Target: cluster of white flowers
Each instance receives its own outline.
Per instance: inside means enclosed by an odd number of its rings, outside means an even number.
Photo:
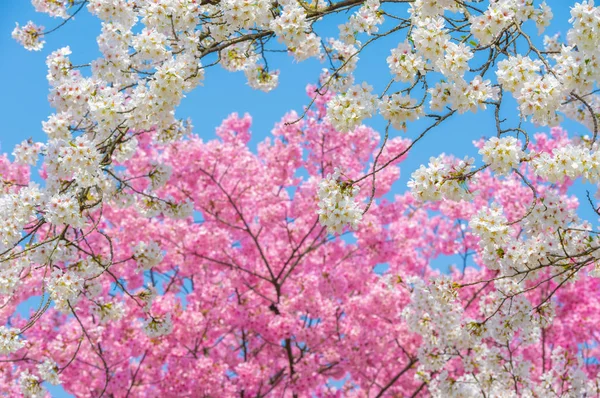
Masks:
[[[21,232],[24,226],[34,219],[36,207],[43,203],[43,194],[38,185],[32,182],[29,186],[22,189],[17,193],[12,193],[0,194],[0,219],[2,219],[0,226],[0,251],[4,251],[13,247],[21,238]]]
[[[185,201],[180,203],[169,202],[171,203],[165,203],[162,210],[164,215],[172,219],[177,220],[184,219],[193,215],[194,207],[193,202],[189,199]]]
[[[448,277],[435,279],[427,286],[421,278],[412,278],[406,282],[412,286],[411,302],[403,311],[403,316],[410,329],[423,336],[423,342],[418,351],[419,363],[419,371],[440,371],[450,357],[445,348],[449,346],[459,349],[469,347],[472,338],[461,326],[463,322],[462,318],[463,312],[461,306],[457,305],[457,292],[453,282]]]
[[[122,318],[125,313],[125,309],[123,303],[118,301],[104,302],[101,300],[96,302],[91,311],[100,323],[106,323],[112,321],[116,321]]]
[[[148,270],[157,265],[163,260],[164,256],[162,252],[160,247],[157,242],[150,240],[152,241],[138,243],[134,248],[133,258],[134,258],[138,265],[138,269],[143,270]]]
[[[288,0],[280,2],[282,9],[280,15],[270,22],[270,27],[278,37],[278,39],[286,45],[294,55],[297,60],[300,61],[319,55],[321,48],[320,42],[318,36],[314,33],[310,32],[311,28],[304,8],[295,0]]]
[[[113,203],[120,208],[125,208],[134,205],[138,212],[143,216],[149,218],[154,217],[162,213],[166,217],[177,220],[178,219],[184,219],[193,215],[194,209],[194,203],[190,200],[186,200],[182,202],[175,201],[172,197],[168,196],[162,200],[147,195],[143,196],[136,201],[134,197],[123,192],[120,192],[113,196]]]
[[[532,163],[535,174],[550,182],[558,182],[567,178],[574,179],[582,177],[589,182],[596,183],[600,182],[600,154],[596,148],[591,149],[582,145],[568,145],[555,148],[551,154],[545,152],[534,156]]]
[[[29,250],[27,257],[33,264],[49,264],[50,262],[59,263],[69,263],[75,260],[77,256],[78,250],[72,245],[67,244],[65,240],[61,240],[47,244],[43,244],[35,247]]]
[[[393,127],[398,130],[406,130],[406,121],[413,121],[419,119],[424,113],[422,105],[418,103],[416,99],[396,93],[389,96],[384,96],[379,105],[380,112],[383,117],[392,124]]]
[[[139,213],[145,217],[150,218],[154,217],[158,215],[165,210],[165,202],[149,197],[145,196],[136,201],[135,205]],[[124,200],[124,204],[125,206],[129,205],[129,201],[122,197],[119,198]]]
[[[21,257],[11,261],[4,261],[0,262],[0,295],[4,295],[8,296],[12,294],[19,285],[21,281],[20,277],[22,272],[29,264],[26,258]]]
[[[103,286],[101,281],[98,279],[91,279],[86,281],[84,286],[85,290],[84,293],[89,299],[93,299],[101,295],[103,290]]]
[[[341,171],[336,168],[333,174],[328,174],[326,178],[319,183],[318,194],[318,203],[319,209],[317,213],[321,224],[327,227],[328,233],[341,233],[344,227],[348,224],[355,229],[362,218],[362,211],[355,199],[359,191],[358,187],[348,182],[340,181]]]
[[[24,47],[28,50],[32,51],[38,51],[42,49],[45,42],[42,38],[43,37],[44,27],[36,25],[33,22],[29,21],[25,26],[21,27],[17,23],[15,28],[12,32],[12,37]]]
[[[415,25],[411,36],[418,54],[429,60],[435,61],[444,56],[444,48],[450,40],[450,36],[445,26],[445,21],[441,16],[429,17],[423,17],[418,14],[413,20]]]
[[[529,57],[518,54],[518,55],[509,57],[506,59],[499,62],[496,73],[498,80],[503,86],[503,88],[511,92],[520,92],[526,82],[530,81],[538,75],[536,74],[540,71],[543,64],[539,59],[533,60]]]
[[[538,34],[541,35],[550,24],[554,15],[551,8],[547,5],[545,1],[541,1],[543,2],[539,4],[539,9],[535,10],[534,11],[533,19],[535,20],[536,26],[538,29]]]
[[[361,124],[364,119],[372,116],[376,110],[378,105],[377,97],[371,93],[372,89],[370,85],[364,83],[361,85],[355,85],[349,88],[346,93],[339,94],[329,101],[328,106],[327,118],[338,131],[343,132],[349,132]]]
[[[470,172],[473,168],[474,159],[466,157],[462,160],[456,161],[449,159],[444,155],[441,155],[436,158],[430,157],[428,166],[421,165],[419,169],[412,173],[408,186],[416,198],[424,201],[428,200],[437,201],[444,198],[449,200],[456,201],[467,200],[471,197],[471,193],[466,185],[466,179],[464,176]]]
[[[96,0],[88,3],[88,9],[92,14],[97,15],[102,21],[110,21],[121,28],[126,29],[130,28],[135,22],[136,17],[133,12],[134,4],[125,0]],[[149,2],[146,10],[148,14],[152,15],[153,7],[159,8],[159,4],[156,2]]]
[[[20,374],[19,381],[21,388],[21,392],[25,398],[43,398],[46,394],[46,392],[41,385],[40,379],[36,376],[30,373],[26,370]]]
[[[564,96],[560,81],[555,77],[551,75],[546,75],[542,77],[537,77],[530,81],[525,82],[518,98],[521,114],[524,116],[531,116],[531,120],[538,125],[544,125],[555,126],[559,124],[562,119],[557,113]]]
[[[423,73],[425,70],[425,61],[423,57],[413,52],[411,46],[407,41],[399,44],[397,48],[391,50],[391,55],[386,59],[391,72],[393,74],[396,81],[407,82],[413,82],[415,78],[419,73]]]
[[[453,0],[415,0],[411,5],[411,14],[422,17],[431,17],[441,15],[447,10],[452,12],[456,12],[458,8],[458,4]]]
[[[138,65],[134,62],[140,59],[123,55],[128,53],[129,46],[133,36],[131,32],[121,32],[114,23],[104,23],[102,26],[102,32],[97,38],[99,49],[104,57],[97,59],[92,62],[92,69],[94,76],[108,83],[112,83],[114,87],[121,88],[128,84],[134,84],[136,81],[135,75],[128,73],[128,68],[135,67],[143,67],[143,65]]]
[[[539,203],[533,208],[524,221],[523,226],[529,235],[542,234],[550,236],[558,242],[556,235],[556,231],[560,228],[565,228],[570,224],[578,223],[578,219],[574,210],[568,203],[561,199],[559,195],[549,190],[542,194],[538,199]],[[568,244],[568,238],[566,234],[563,244]],[[560,244],[554,246],[559,250]]]
[[[438,397],[452,396],[463,397],[468,397],[481,395],[498,397],[497,396],[516,398],[518,396],[514,388],[514,380],[522,380],[521,391],[528,390],[532,366],[531,362],[526,360],[519,354],[514,354],[512,358],[514,365],[509,368],[506,364],[504,354],[500,348],[483,344],[477,346],[462,360],[467,372],[456,379],[449,377],[446,370],[442,371],[439,377],[432,381],[431,391],[433,396]]]
[[[170,51],[167,50],[167,36],[159,31],[144,28],[140,34],[136,35],[132,38],[132,46],[136,51],[135,56],[142,62],[151,62],[158,63],[167,59],[170,55]]]
[[[552,37],[545,36],[544,43],[547,51],[552,52],[549,57],[557,63],[553,67],[548,60],[532,59],[521,55],[511,56],[499,62],[496,73],[500,84],[517,99],[522,116],[530,116],[533,122],[540,125],[556,125],[561,121],[560,112],[593,128],[592,119],[587,108],[577,101],[565,101],[565,98],[573,93],[585,93],[593,90],[593,82],[600,77],[600,64],[596,49],[600,42],[595,39],[589,28],[596,21],[600,21],[600,11],[592,5],[594,3],[585,3],[574,6],[571,10],[573,26],[567,35],[570,44],[561,46],[556,35]],[[539,15],[545,18],[551,13],[546,5],[542,4]],[[597,104],[597,96],[593,95],[587,98],[588,103]],[[541,19],[537,22],[544,26],[548,21]]]
[[[469,225],[473,232],[479,239],[479,246],[483,249],[486,256],[492,258],[503,257],[506,250],[507,244],[510,240],[510,230],[507,219],[504,215],[502,207],[495,203],[490,207],[484,207],[474,216],[470,220]],[[490,268],[497,269],[499,265],[493,261],[486,261],[486,265]]]
[[[272,20],[269,26],[279,37],[285,44],[291,47],[300,40],[304,38],[306,31],[310,29],[310,25],[306,19],[306,11],[294,0],[284,1],[280,3],[282,8],[280,13],[276,18]]]
[[[244,71],[249,85],[253,88],[266,92],[270,91],[277,87],[279,79],[279,71],[270,71],[259,64],[259,57],[250,45],[244,42],[235,44],[220,52],[220,63],[222,67],[229,71]],[[297,58],[307,57],[313,54],[320,52],[320,43],[314,41],[317,37],[314,33],[307,36],[306,40],[302,40],[297,47],[292,47]]]
[[[53,17],[57,17],[67,19],[69,15],[67,11],[67,6],[73,1],[69,0],[31,0],[32,5],[34,6],[37,12],[45,13]]]
[[[37,365],[38,372],[41,378],[45,381],[53,385],[57,385],[61,384],[59,372],[59,368],[55,362],[49,359],[45,359],[43,362]]]
[[[91,93],[88,99],[87,104],[89,108],[90,115],[98,124],[101,131],[110,131],[115,129],[121,121],[121,113],[125,110],[123,105],[124,99],[123,93],[113,87],[103,87],[101,86]],[[76,144],[83,145],[78,143]]]
[[[15,157],[16,162],[20,164],[28,164],[34,166],[37,162],[38,157],[43,148],[43,143],[36,143],[26,140],[21,142],[21,144],[15,146],[13,153]]]
[[[516,168],[519,164],[521,160],[525,155],[518,141],[515,137],[501,137],[503,138],[493,137],[486,141],[482,148],[480,149],[479,154],[482,155],[483,161],[488,164],[492,170],[501,175],[509,172],[512,168]]]
[[[6,355],[16,351],[23,347],[25,343],[19,337],[20,330],[14,328],[10,328],[5,326],[0,326],[0,355]]]
[[[572,354],[563,347],[557,346],[552,351],[550,357],[553,367],[540,376],[541,382],[536,391],[536,395],[544,394],[545,391],[555,390],[559,385],[565,396],[592,396],[598,393],[598,379],[588,379],[585,369],[586,366],[580,358],[574,358]]]
[[[268,27],[273,17],[270,11],[272,7],[271,3],[266,0],[249,1],[231,0],[225,0],[222,5],[223,17],[222,21],[231,26],[222,28],[227,30],[224,34],[228,34],[240,28],[247,29],[251,28],[255,26],[260,27]]]
[[[179,140],[185,136],[192,133],[193,127],[191,120],[189,119],[183,121],[177,121],[170,126],[157,132],[156,136],[154,137],[154,141],[158,144],[164,145],[175,142]]]
[[[540,329],[535,321],[540,319],[532,317],[533,309],[530,301],[523,295],[512,297],[510,301],[504,300],[504,293],[511,291],[518,291],[519,287],[518,284],[512,281],[502,281],[498,283],[498,288],[502,293],[491,293],[487,298],[486,302],[481,304],[483,314],[486,318],[494,314],[485,324],[485,331],[486,335],[491,337],[498,342],[508,342],[512,341],[518,331],[521,330],[527,332],[522,334],[522,342],[526,345],[536,344],[539,340],[540,334]]]
[[[105,271],[104,267],[101,264],[102,256],[97,256],[94,258],[89,257],[85,258],[77,257],[77,252],[75,252],[73,258],[69,261],[71,264],[69,268],[71,270],[77,274],[84,279],[95,279]]]
[[[42,122],[43,130],[48,136],[49,140],[71,140],[71,134],[69,128],[71,124],[71,115],[67,112],[61,112],[50,116],[47,121]]]
[[[335,67],[330,68],[330,70],[324,69],[320,80],[323,85],[327,84],[336,92],[346,92],[354,82],[354,77],[353,73],[357,66],[359,58],[357,54],[359,50],[355,45],[345,43],[342,41],[331,38],[328,42],[329,46],[326,49],[332,61],[336,63]]]
[[[136,297],[140,299],[143,304],[144,302],[144,306],[143,308],[145,312],[149,312],[151,307],[154,300],[157,296],[157,292],[155,288],[152,286],[145,288],[136,294]]]
[[[346,43],[351,44],[356,44],[360,45],[356,38],[359,33],[366,33],[370,35],[378,32],[378,25],[380,25],[384,22],[383,13],[380,9],[380,0],[366,0],[358,10],[349,19],[345,24],[339,25],[340,33],[340,39]]]
[[[468,61],[473,58],[473,54],[469,46],[463,43],[455,44],[457,43],[449,42],[445,46],[445,53],[443,58],[438,58],[436,64],[436,68],[447,77],[453,79],[460,80],[469,67]]]
[[[138,146],[138,140],[134,137],[129,137],[124,140],[119,144],[117,145],[113,154],[114,160],[119,163],[122,163],[132,158],[135,153]]]
[[[241,42],[228,47],[220,52],[220,65],[225,69],[229,71],[242,71],[249,65],[256,64],[258,58],[251,47],[246,43]]]
[[[479,109],[486,109],[486,101],[497,100],[499,93],[499,88],[492,86],[490,80],[483,80],[480,76],[476,76],[468,83],[459,79],[453,84],[446,82],[439,82],[432,88],[428,90],[431,97],[430,102],[431,109],[439,111],[444,109],[449,104],[450,108],[460,113],[464,113],[468,111],[475,112]]]
[[[46,282],[46,288],[55,304],[56,309],[64,313],[70,312],[69,304],[75,306],[84,287],[84,280],[77,274],[70,270],[63,271],[59,269],[55,268]]]
[[[169,165],[161,163],[154,162],[152,171],[149,174],[149,178],[151,182],[151,186],[153,190],[155,190],[165,185],[168,181],[172,173],[172,167]]]
[[[563,92],[578,92],[583,93],[592,91],[592,82],[599,77],[600,69],[599,60],[598,56],[594,53],[590,55],[580,51],[576,50],[575,46],[559,46],[557,54],[553,54],[553,58],[557,61],[554,69],[554,73],[562,85]],[[592,95],[587,99],[592,103],[599,97]],[[560,110],[567,114],[564,106]]]
[[[521,225],[526,233],[518,237],[511,233],[511,229],[500,207],[495,204],[490,208],[483,208],[471,220],[470,224],[474,234],[480,238],[479,244],[482,249],[481,256],[483,261],[487,268],[500,271],[499,275],[512,277],[520,274],[520,282],[532,280],[536,280],[544,270],[538,267],[542,262],[546,262],[549,255],[559,257],[564,254],[563,250],[570,252],[580,252],[585,251],[589,243],[587,231],[591,229],[590,225],[580,223],[574,211],[569,204],[561,201],[560,197],[549,190],[533,204],[533,208],[527,212],[526,216]],[[507,278],[506,283],[510,282],[516,284],[511,289],[518,291],[519,286],[517,282]],[[572,228],[558,236],[556,231]],[[568,261],[561,265],[569,266]],[[562,276],[558,276],[556,280],[561,280]]]
[[[447,277],[435,278],[427,286],[421,278],[412,278],[406,282],[411,288],[411,302],[402,312],[410,328],[424,337],[418,352],[419,366],[415,377],[428,383],[431,395],[436,397],[481,395],[481,391],[490,396],[517,396],[513,383],[516,377],[522,383],[521,392],[529,391],[537,387],[528,375],[533,365],[517,353],[506,352],[505,348],[518,334],[520,343],[524,346],[538,344],[542,327],[547,327],[554,314],[554,304],[550,302],[534,308],[525,296],[516,294],[522,289],[514,279],[501,279],[496,281],[497,289],[481,298],[480,303],[482,320],[469,319],[458,302],[458,290],[462,287]],[[449,378],[449,372],[455,369],[457,362],[448,362],[454,357],[465,371],[456,378]],[[430,378],[431,372],[439,373],[434,379]],[[513,366],[505,366],[510,360]]]
[[[49,101],[52,106],[56,108],[58,112],[69,112],[75,118],[79,120],[85,117],[89,110],[87,101],[96,88],[93,80],[89,78],[82,78],[78,71],[70,71],[66,77],[56,82],[53,82],[53,87],[50,92]]]
[[[595,7],[594,0],[590,0],[574,4],[571,8],[571,19],[568,21],[574,25],[568,32],[567,37],[570,44],[576,44],[579,50],[591,55],[596,54],[600,45],[600,38],[597,33],[597,28],[600,23],[600,7]]]
[[[522,22],[530,19],[534,19],[538,28],[540,35],[546,26],[548,26],[553,16],[551,9],[543,1],[540,5],[540,8],[536,10],[533,5],[533,1],[513,0],[498,0],[492,1],[487,9],[482,15],[471,18],[471,33],[479,40],[481,45],[485,46],[488,45],[506,29],[515,20]]]
[[[81,135],[73,141],[57,140],[50,141],[46,153],[45,165],[47,166],[48,173],[52,176],[51,181],[56,183],[59,180],[68,180],[72,178],[78,183],[80,187],[85,188],[99,184],[102,178],[102,174],[100,170],[100,163],[102,158],[94,143]]]
[[[262,90],[260,91],[268,92],[272,90],[277,87],[278,83],[279,75],[279,71],[269,71],[264,67],[258,64],[252,64],[247,66],[244,70],[246,76],[248,80],[248,83],[252,88]]]
[[[550,75],[542,76],[538,74],[541,70],[543,63],[539,60],[533,60],[526,56],[519,55],[512,56],[505,60],[500,61],[496,73],[499,83],[502,84],[503,88],[513,93],[519,104],[519,109],[524,116],[531,115],[533,122],[544,125],[555,125],[559,120],[556,112],[560,104],[562,97],[562,90],[558,87],[560,83],[554,76]]]
[[[166,107],[164,109],[170,109],[174,106],[178,105],[183,96],[183,91],[186,87],[185,75],[183,75],[180,65],[173,61],[169,61],[164,63],[158,67],[154,76],[154,80],[150,83],[149,88],[151,92],[162,93],[156,98],[160,98],[161,103],[157,105]]]
[[[156,317],[151,317],[145,320],[142,328],[146,335],[151,338],[156,338],[167,335],[171,333],[173,328],[173,324],[171,319],[171,315],[170,313],[163,317],[160,318]]]
[[[83,227],[85,220],[81,213],[79,201],[73,196],[69,194],[59,194],[51,197],[45,208],[45,219],[52,224],[58,226],[69,225],[78,228]]]
[[[560,52],[562,48],[562,45],[559,40],[561,35],[559,34],[561,33],[557,33],[552,36],[545,35],[543,40],[544,46],[544,50],[549,53],[551,53]],[[555,55],[550,55],[553,56]]]

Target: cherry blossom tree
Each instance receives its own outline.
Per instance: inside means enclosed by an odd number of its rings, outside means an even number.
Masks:
[[[97,41],[103,56],[85,65],[72,65],[68,46],[48,56],[49,101],[56,110],[42,125],[48,142],[24,141],[13,150],[15,161],[0,157],[0,299],[4,323],[0,328],[0,385],[10,396],[43,397],[47,382],[81,397],[174,396],[304,397],[313,396],[600,396],[598,369],[597,303],[600,238],[592,223],[578,217],[580,202],[600,213],[592,197],[576,198],[567,189],[576,179],[600,183],[600,158],[597,141],[600,9],[591,0],[573,4],[566,40],[545,36],[541,47],[531,27],[541,35],[553,15],[548,4],[524,0],[459,1],[453,0],[303,2],[171,0],[32,0],[36,9],[64,21],[48,31],[32,22],[16,27],[12,36],[28,50],[40,50],[52,32],[86,9],[104,22]],[[308,90],[307,106],[301,113],[289,112],[253,153],[249,148],[251,118],[233,114],[217,129],[218,139],[206,142],[193,133],[192,121],[175,119],[175,110],[186,93],[200,85],[209,66],[245,73],[251,87],[268,92],[277,85],[279,72],[270,68],[269,53],[286,50],[296,62],[317,56],[329,66]],[[436,154],[412,174],[406,193],[391,196],[390,189],[399,176],[399,163],[420,145],[424,136],[463,113],[487,111],[495,116],[489,139],[476,142],[479,159]],[[362,50],[385,37],[397,40],[387,56],[391,80],[381,94],[353,77]],[[344,10],[349,13],[336,38],[320,35],[318,26]],[[463,263],[443,274],[431,262],[442,255],[457,255]],[[558,126],[565,117],[580,122],[590,133],[584,136],[570,135]],[[378,113],[389,123],[381,135],[362,123]],[[552,127],[550,135],[525,129],[523,121]],[[29,316],[18,313],[18,305],[35,302]],[[29,175],[42,157],[39,180]],[[410,128],[417,119],[428,121],[421,130]],[[506,111],[512,100],[519,112]]]

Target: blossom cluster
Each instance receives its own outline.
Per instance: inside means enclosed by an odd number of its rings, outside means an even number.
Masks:
[[[5,326],[0,326],[0,354],[5,355],[16,351],[24,346],[24,341],[18,337],[20,331],[16,329],[12,328],[8,328]]]
[[[37,12],[46,13],[52,17],[56,17],[65,19],[69,17],[68,11],[68,7],[72,0],[32,0],[31,3],[35,8]]]
[[[151,338],[156,338],[168,335],[172,332],[173,326],[170,313],[166,315],[168,316],[161,318],[151,317],[144,322],[143,329],[147,336]]]
[[[0,195],[0,212],[3,222],[0,228],[0,251],[8,250],[18,243],[21,238],[21,232],[26,225],[35,219],[35,215],[36,207],[42,204],[44,198],[43,193],[37,184],[33,183],[17,192],[11,192]]]
[[[555,148],[552,153],[544,152],[535,157],[532,162],[535,173],[546,180],[552,182],[557,182],[568,178],[573,180],[581,177],[590,182],[596,183],[600,182],[600,154],[596,148],[591,149],[582,145],[567,145],[563,147]]]
[[[381,115],[390,122],[393,127],[398,130],[407,130],[406,122],[416,120],[423,116],[424,112],[423,107],[418,103],[416,99],[398,94],[395,94],[383,97],[379,107]]]
[[[512,168],[516,168],[519,164],[524,154],[518,141],[515,137],[503,137],[501,138],[493,137],[485,142],[479,153],[486,164],[489,164],[492,170],[499,174],[507,174]]]
[[[462,160],[456,161],[449,159],[443,155],[441,155],[436,158],[431,157],[427,167],[423,165],[411,175],[411,179],[408,184],[414,196],[419,199],[424,201],[428,200],[437,201],[444,198],[450,200],[456,201],[467,200],[471,198],[471,193],[466,183],[468,178],[468,174],[473,168],[474,159],[466,157]]]
[[[164,256],[158,243],[154,241],[147,242],[141,242],[136,245],[134,249],[133,257],[138,265],[139,269],[144,270],[148,270],[157,265],[161,262]]]
[[[42,38],[44,35],[44,26],[39,26],[30,21],[24,26],[20,27],[18,23],[12,32],[12,37],[18,42],[25,48],[29,50],[38,51],[42,49],[45,42]]]
[[[413,82],[416,76],[420,73],[425,72],[425,61],[422,56],[419,55],[414,52],[411,46],[407,41],[399,44],[397,48],[391,50],[391,54],[387,59],[387,61],[390,71],[394,76],[395,80],[405,82]]]
[[[321,45],[317,35],[310,31],[310,25],[307,19],[307,15],[304,8],[295,0],[281,2],[282,6],[281,14],[271,21],[269,26],[278,37],[290,50],[298,61],[302,61],[319,55],[321,51]]]
[[[23,164],[28,164],[33,166],[37,163],[38,157],[44,146],[40,143],[35,143],[24,141],[22,143],[16,146],[13,152],[16,162]]]
[[[341,181],[341,171],[337,168],[333,174],[328,174],[319,184],[318,192],[319,220],[322,225],[327,227],[328,232],[340,234],[346,225],[350,225],[355,230],[362,218],[362,211],[356,201],[356,197],[360,188],[348,181]]]
[[[364,119],[372,116],[376,110],[378,105],[377,97],[371,93],[372,87],[365,83],[361,85],[355,85],[349,88],[347,92],[335,96],[328,104],[328,112],[327,117],[336,129],[343,132],[349,132],[359,126]]]
[[[498,257],[502,258],[510,240],[510,230],[507,219],[504,215],[501,206],[494,204],[489,208],[483,208],[469,221],[469,226],[473,232],[479,239],[479,244],[482,249],[485,257],[495,259]],[[489,261],[485,263],[489,266],[487,267],[496,268],[499,264],[494,261]]]
[[[345,24],[339,25],[340,35],[340,39],[346,43],[351,44],[361,44],[357,39],[358,34],[366,33],[370,35],[377,33],[379,29],[378,25],[381,25],[384,21],[383,13],[380,9],[381,5],[379,0],[366,0],[361,6],[349,19]]]
[[[63,312],[69,313],[72,307],[76,304],[83,289],[83,284],[84,280],[80,276],[69,270],[63,271],[59,269],[55,269],[50,277],[49,277],[46,285],[51,297],[54,301],[56,308]]]

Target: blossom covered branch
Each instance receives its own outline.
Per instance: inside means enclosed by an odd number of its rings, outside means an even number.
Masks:
[[[577,179],[600,184],[598,66],[600,10],[591,0],[573,4],[567,39],[545,36],[540,47],[531,27],[541,35],[553,16],[547,3],[521,0],[493,0],[488,2],[347,0],[338,2],[150,0],[32,0],[35,9],[70,24],[86,9],[103,21],[98,43],[102,56],[86,65],[72,65],[68,46],[54,51],[47,59],[51,105],[57,110],[42,124],[48,142],[24,141],[14,149],[15,162],[0,156],[0,311],[6,320],[0,328],[0,387],[10,395],[44,396],[44,383],[58,384],[78,396],[418,396],[590,396],[599,394],[596,318],[600,239],[592,224],[577,215],[578,201],[567,189]],[[249,147],[251,117],[232,115],[216,130],[220,139],[206,142],[194,135],[191,120],[177,120],[174,112],[186,94],[203,83],[205,68],[220,66],[231,72],[244,72],[250,86],[267,92],[277,87],[279,72],[267,58],[275,49],[287,51],[297,62],[316,57],[328,63],[316,86],[308,86],[310,102],[301,114],[288,113],[254,154]],[[384,200],[399,175],[398,164],[430,134],[463,113],[493,112],[489,139],[476,142],[479,159],[433,154],[428,164],[412,172],[408,193]],[[354,81],[361,55],[383,38],[397,41],[386,56],[391,81],[380,94],[367,82]],[[53,32],[30,22],[13,30],[13,37],[28,50],[41,50]],[[462,258],[463,267],[442,275],[430,265],[439,256],[457,254]],[[320,35],[320,25],[344,10],[349,14],[335,38]],[[591,134],[575,138],[556,126],[565,118],[580,122]],[[363,123],[378,113],[388,124],[384,138]],[[553,127],[550,135],[528,132],[522,122]],[[16,307],[33,299],[36,303],[28,317],[19,314]],[[505,115],[510,96],[517,104],[516,118]],[[40,180],[29,177],[41,157]],[[417,130],[413,121],[426,119],[425,127]],[[393,131],[406,131],[411,138],[401,138]],[[339,238],[351,233],[355,241]]]

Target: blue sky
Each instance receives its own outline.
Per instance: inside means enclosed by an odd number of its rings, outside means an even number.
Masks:
[[[75,19],[47,38],[45,48],[39,52],[27,52],[10,37],[16,21],[23,25],[30,19],[51,29],[60,21],[36,13],[28,0],[5,0],[0,3],[0,48],[4,57],[0,67],[0,74],[3,78],[3,95],[0,99],[2,126],[0,133],[0,152],[11,153],[14,145],[30,137],[37,141],[46,141],[40,125],[52,112],[47,100],[48,89],[45,60],[51,51],[69,44],[73,53],[71,59],[74,64],[88,63],[99,56],[95,38],[100,30],[100,21],[85,11],[80,13]],[[281,71],[279,87],[269,94],[254,90],[247,85],[243,73],[230,73],[217,66],[209,69],[203,86],[188,94],[177,111],[177,117],[191,117],[197,133],[206,140],[215,136],[214,129],[231,112],[250,113],[253,117],[253,137],[250,144],[252,149],[269,134],[274,124],[289,110],[300,110],[309,102],[304,90],[307,83],[315,83],[319,73],[327,65],[314,59],[299,64],[285,54],[274,53],[269,62]],[[474,114],[458,115],[434,130],[414,148],[402,166],[401,179],[394,185],[394,192],[404,192],[411,172],[430,157],[446,151],[460,157],[471,155],[480,161],[471,143],[474,139],[494,135],[494,125],[491,111]],[[391,78],[386,62],[390,49],[405,37],[390,36],[367,48],[361,55],[356,78],[357,82],[365,80],[374,86],[376,92],[381,92]],[[546,33],[551,35],[557,32],[566,33],[568,28],[569,8],[574,2],[563,0],[546,0],[554,12],[554,21]],[[338,23],[348,16],[341,14],[334,19],[318,22],[317,27],[318,32],[336,35]],[[591,219],[591,211],[585,202],[585,190],[579,185],[573,190],[583,204],[580,214]],[[392,136],[415,137],[426,123],[414,123],[407,132],[392,132]],[[577,123],[568,122],[563,124],[571,134],[588,134],[587,129]],[[380,116],[365,122],[382,132],[386,124]],[[52,391],[54,397],[70,396],[55,387]],[[516,106],[504,110],[516,118]],[[549,130],[526,125],[530,132]],[[393,3],[394,10],[404,10],[406,6]],[[450,260],[444,259],[437,265],[443,268]],[[529,30],[534,31],[535,27],[529,22]]]

